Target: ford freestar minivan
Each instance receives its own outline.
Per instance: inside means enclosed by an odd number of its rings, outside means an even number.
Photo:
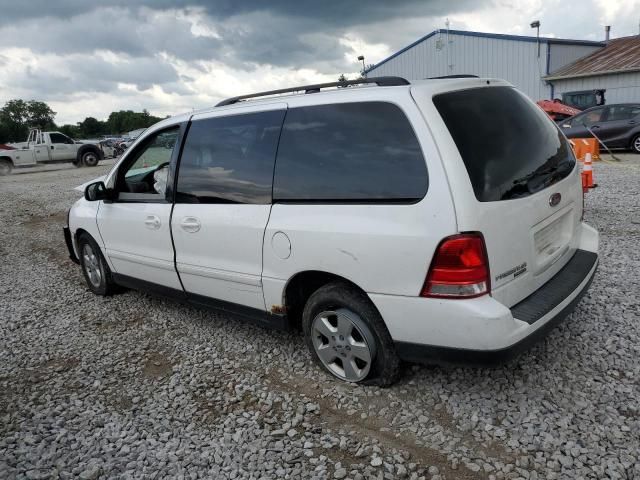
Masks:
[[[144,131],[104,179],[87,185],[84,197],[70,209],[65,236],[72,258],[79,262],[90,291],[107,296],[123,285],[222,310],[278,328],[301,328],[314,358],[329,372],[344,381],[388,385],[397,378],[400,360],[484,362],[508,357],[524,348],[569,313],[589,286],[598,264],[598,232],[582,222],[583,200],[579,170],[566,138],[544,112],[511,85],[501,80],[472,78],[433,79],[412,83],[397,77],[378,77],[338,84],[315,85],[232,98],[211,109],[166,119]]]

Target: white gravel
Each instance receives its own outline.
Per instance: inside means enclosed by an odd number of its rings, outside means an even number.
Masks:
[[[78,266],[69,261],[61,232],[67,209],[79,194],[71,188],[103,173],[107,167],[57,170],[0,177],[0,478],[188,478],[287,478],[564,479],[585,478],[640,479],[640,317],[639,313],[640,219],[639,205],[640,159],[628,154],[622,163],[594,165],[598,188],[587,195],[586,219],[601,232],[601,264],[591,290],[570,317],[528,353],[508,365],[492,369],[407,367],[400,383],[389,389],[355,387],[335,381],[313,366],[301,337],[257,328],[228,317],[131,292],[104,299],[87,291]]]

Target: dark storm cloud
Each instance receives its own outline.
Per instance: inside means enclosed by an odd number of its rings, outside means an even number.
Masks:
[[[89,52],[100,50],[108,50],[133,57],[153,55],[158,52],[166,52],[184,60],[211,58],[218,47],[219,41],[214,38],[195,36],[191,33],[191,25],[188,21],[170,16],[152,16],[150,12],[117,8],[107,8],[82,13],[67,19],[55,18],[33,18],[0,26],[0,45],[8,45],[31,48],[38,53],[50,53],[63,54]]]
[[[345,62],[345,53],[349,50],[338,41],[350,27],[366,30],[367,24],[395,19],[435,16],[478,4],[470,0],[453,2],[442,0],[408,0],[401,2],[379,0],[357,1],[257,1],[145,0],[137,1],[113,0],[109,2],[86,0],[34,0],[30,2],[9,2],[2,0],[5,4],[1,9],[3,21],[0,25],[0,46],[18,46],[30,48],[37,52],[52,52],[61,54],[107,50],[132,56],[151,56],[162,51],[182,60],[216,60],[236,68],[251,69],[251,64],[266,64],[295,68],[314,68],[326,72],[354,70],[353,62]],[[158,14],[169,9],[186,9],[196,7],[205,11],[207,21],[215,27],[219,37],[193,35],[189,20],[180,15]],[[402,31],[396,31],[367,41],[386,43],[396,49],[412,39],[404,36]]]
[[[403,0],[314,1],[254,0],[245,1],[223,0],[81,0],[0,0],[0,66],[12,64],[7,52],[11,48],[27,49],[37,62],[22,61],[22,70],[14,68],[0,78],[0,93],[32,91],[43,98],[55,98],[73,93],[122,93],[117,84],[127,83],[143,91],[156,84],[165,92],[183,95],[197,95],[175,69],[184,64],[194,71],[215,75],[216,65],[244,72],[261,72],[264,66],[280,67],[292,71],[307,69],[328,75],[352,72],[360,68],[352,49],[340,40],[350,33],[370,44],[386,44],[393,51],[433,29],[430,19],[480,7],[477,0]],[[404,19],[411,19],[414,30],[398,27]],[[114,62],[100,52],[112,53],[125,62]],[[384,22],[391,22],[395,27],[384,30]]]
[[[182,8],[193,6],[205,8],[212,17],[223,19],[237,15],[259,12],[270,12],[274,14],[299,18],[311,18],[328,26],[337,26],[342,27],[354,24],[368,23],[391,18],[421,16],[437,16],[472,7],[484,2],[469,0],[452,1],[448,0],[406,0],[400,1],[380,0],[350,1],[328,0],[324,1],[312,0],[299,0],[295,1],[283,0],[210,0],[112,0],[107,3],[102,0],[33,0],[26,2],[2,0],[0,5],[3,21],[17,20],[45,16],[67,18],[106,6],[130,8],[144,6],[160,10],[172,8]]]
[[[20,83],[21,88],[36,91],[41,95],[48,97],[54,95],[66,95],[78,92],[108,93],[117,89],[119,83],[134,85],[140,90],[144,90],[156,85],[164,86],[169,91],[173,90],[178,84],[179,76],[173,67],[164,63],[151,58],[140,58],[132,61],[115,64],[98,58],[76,57],[67,58],[60,67],[64,67],[65,72],[59,72],[63,68],[58,69],[27,67],[16,81]]]

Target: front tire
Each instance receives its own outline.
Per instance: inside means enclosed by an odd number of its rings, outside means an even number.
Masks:
[[[112,295],[116,291],[117,285],[113,282],[110,270],[96,242],[87,234],[82,234],[79,238],[78,243],[78,247],[80,255],[80,263],[85,280],[90,290],[97,295],[106,296]]]
[[[9,175],[11,174],[13,169],[13,165],[10,161],[6,160],[0,160],[0,176],[4,176]]]
[[[99,161],[99,157],[97,153],[93,151],[90,150],[85,152],[81,155],[81,163],[86,166],[89,167],[93,167],[97,166]]]
[[[635,135],[637,136],[634,136],[631,142],[631,149],[634,153],[639,154],[640,154],[640,135]]]
[[[302,325],[307,345],[315,361],[326,371],[343,381],[385,387],[395,383],[399,377],[400,361],[396,353],[393,341],[378,311],[365,294],[346,282],[332,282],[322,287],[312,294],[305,306],[302,317]]]

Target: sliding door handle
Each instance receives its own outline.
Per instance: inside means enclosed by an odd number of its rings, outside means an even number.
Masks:
[[[191,233],[195,233],[199,231],[201,227],[200,221],[195,217],[184,217],[181,222],[180,227],[186,232]]]
[[[161,222],[159,218],[155,215],[151,215],[147,216],[144,223],[145,223],[146,227],[150,229],[155,230],[159,229],[161,225]]]

